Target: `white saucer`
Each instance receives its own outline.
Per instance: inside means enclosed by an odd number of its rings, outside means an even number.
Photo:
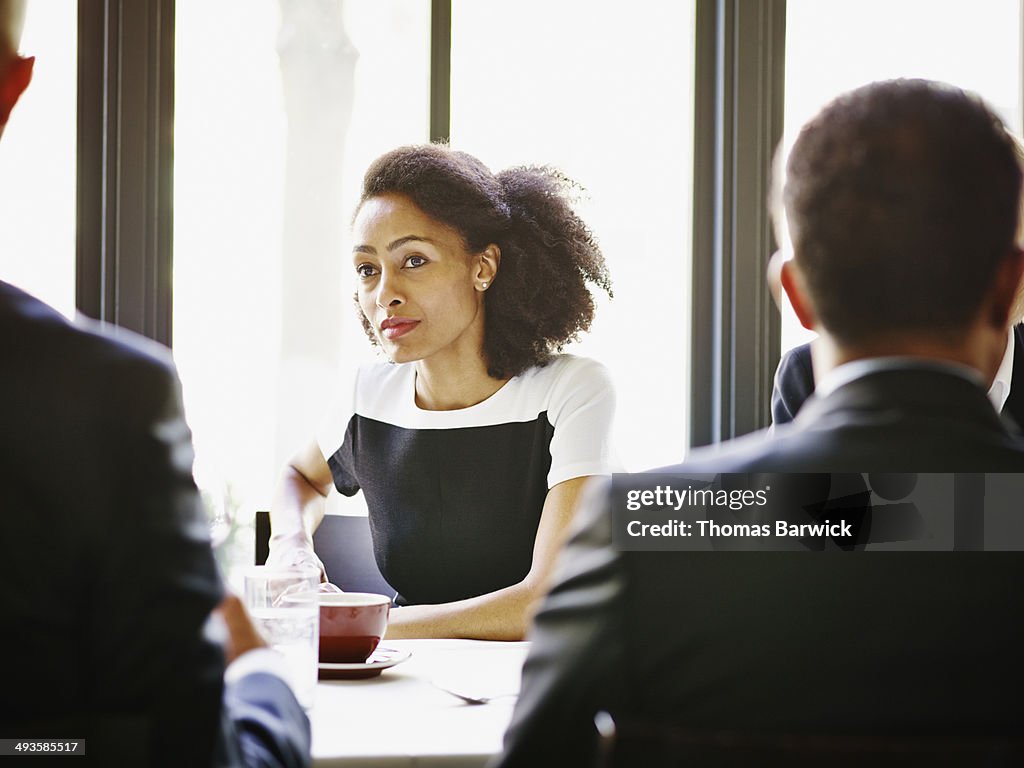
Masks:
[[[365,679],[379,675],[384,670],[403,662],[411,656],[411,652],[407,651],[378,647],[364,663],[333,663],[319,662],[319,679]]]

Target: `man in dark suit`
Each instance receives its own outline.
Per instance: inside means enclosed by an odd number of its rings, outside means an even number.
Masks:
[[[814,377],[811,354],[811,343],[806,343],[788,350],[782,357],[776,372],[771,400],[772,422],[775,426],[790,422],[814,390]],[[1014,313],[1018,323],[1011,329],[1006,352],[989,390],[989,396],[995,408],[1011,419],[1018,427],[1024,423],[1024,323],[1020,322],[1021,315]],[[1019,296],[1018,300],[1024,300],[1024,296]]]
[[[210,546],[206,520],[192,476],[192,449],[181,406],[179,381],[165,349],[126,332],[113,339],[96,326],[72,324],[46,305],[13,286],[0,281],[0,487],[4,496],[0,509],[0,632],[5,650],[0,698],[0,738],[85,740],[83,764],[122,766],[303,766],[309,764],[309,722],[288,686],[275,669],[282,661],[264,645],[237,597],[225,597]],[[16,54],[25,8],[23,0],[0,0],[0,131],[31,77],[33,61]],[[225,655],[232,661],[225,686]]]
[[[989,398],[996,409],[1011,420],[1016,427],[1024,426],[1024,285],[1018,291],[1011,315],[1014,324],[1010,331],[1004,356],[988,389]],[[776,371],[771,399],[772,426],[791,422],[804,403],[814,391],[815,383],[811,349],[814,341],[793,347],[783,354]],[[1018,161],[1024,165],[1024,145],[1015,139]],[[1018,226],[1017,243],[1024,242],[1024,219]]]
[[[644,481],[635,475],[591,490],[534,626],[521,692],[498,766],[590,765],[595,749],[594,713],[606,709],[619,725],[643,722],[656,734],[665,723],[699,741],[727,731],[770,735],[858,734],[995,738],[1020,734],[1019,693],[1024,683],[1018,652],[1024,640],[1024,620],[1013,584],[1022,583],[1024,562],[1017,552],[832,553],[630,551],[613,546],[612,497]],[[783,200],[796,256],[782,267],[782,282],[801,321],[820,333],[819,387],[791,425],[739,440],[664,471],[676,473],[843,472],[1024,472],[1024,446],[1001,422],[984,394],[1005,350],[1009,315],[1024,263],[1014,240],[1022,175],[1002,124],[980,101],[952,88],[922,81],[896,81],[869,85],[835,100],[802,130],[789,158]],[[650,751],[635,765],[652,765]]]

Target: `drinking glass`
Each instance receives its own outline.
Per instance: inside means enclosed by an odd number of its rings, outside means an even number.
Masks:
[[[319,583],[320,571],[311,567],[294,567],[252,566],[246,570],[244,577],[245,603],[251,614],[256,626],[268,644],[284,656],[289,676],[289,682],[300,704],[307,709],[312,707],[316,686],[318,668],[319,608],[316,593]]]

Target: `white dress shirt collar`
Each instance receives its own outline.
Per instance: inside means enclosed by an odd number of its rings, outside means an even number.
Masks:
[[[946,361],[909,357],[884,357],[858,360],[838,366],[827,374],[822,381],[816,385],[815,391],[820,397],[824,397],[846,383],[878,371],[906,368],[929,368],[942,370],[959,375],[983,386],[981,378],[977,371],[970,367]],[[1010,328],[1006,349],[992,385],[988,392],[988,396],[997,412],[1001,411],[1009,395],[1013,368],[1015,342],[1013,328]]]
[[[1015,342],[1013,329],[1011,327],[1005,352],[988,395],[997,411],[1001,411],[1009,395],[1013,370]]]

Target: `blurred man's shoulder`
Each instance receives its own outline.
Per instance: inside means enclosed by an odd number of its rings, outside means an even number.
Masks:
[[[0,326],[5,329],[3,345],[8,353],[29,360],[33,359],[60,358],[64,370],[84,372],[90,369],[121,365],[131,368],[153,368],[167,372],[173,371],[170,353],[166,347],[131,331],[80,316],[71,321],[49,305],[28,293],[8,284],[0,282]]]

